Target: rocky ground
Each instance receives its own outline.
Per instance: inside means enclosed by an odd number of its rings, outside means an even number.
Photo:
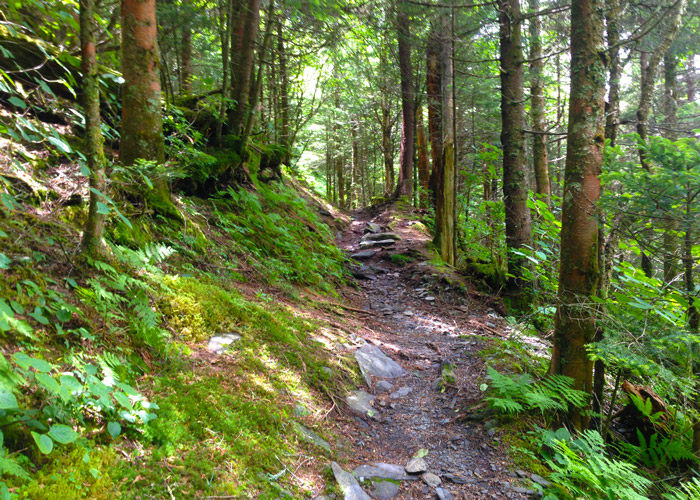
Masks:
[[[364,327],[356,340],[359,346],[354,353],[367,384],[364,390],[357,390],[347,398],[349,416],[343,422],[343,433],[352,442],[342,467],[334,462],[333,471],[346,499],[433,499],[502,499],[529,498],[530,473],[514,470],[502,440],[502,432],[494,418],[474,421],[467,418],[468,409],[479,402],[486,371],[484,356],[480,355],[490,337],[507,337],[510,331],[501,315],[500,303],[494,298],[471,289],[450,269],[429,262],[426,232],[419,223],[398,219],[390,212],[375,213],[359,212],[345,233],[339,236],[338,244],[359,262],[353,270],[363,292],[353,306],[363,311]]]

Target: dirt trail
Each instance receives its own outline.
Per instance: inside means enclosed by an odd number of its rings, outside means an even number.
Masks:
[[[444,498],[466,499],[496,499],[529,498],[519,490],[521,482],[513,473],[495,421],[472,422],[464,418],[465,410],[480,400],[479,386],[485,375],[486,365],[479,353],[486,345],[482,336],[506,336],[509,328],[493,307],[500,309],[494,299],[459,285],[448,268],[437,270],[428,261],[427,245],[429,241],[420,225],[404,220],[393,221],[391,211],[375,215],[360,211],[337,244],[346,251],[356,254],[369,222],[381,225],[383,230],[397,233],[401,240],[376,252],[372,257],[358,260],[363,266],[353,268],[364,296],[356,305],[369,311],[361,337],[376,346],[405,369],[405,375],[392,379],[374,379],[373,387],[365,390],[375,396],[371,416],[357,414],[347,418],[345,431],[352,445],[345,468],[380,462],[404,466],[421,448],[429,452],[425,458],[429,471],[442,478],[441,487],[450,492],[442,498],[422,480],[402,481],[399,492],[393,498],[411,499]],[[442,391],[436,388],[443,363],[448,361],[454,365],[455,383]],[[364,491],[372,492],[372,484],[367,481],[362,484]],[[392,254],[403,254],[409,258],[396,257]]]

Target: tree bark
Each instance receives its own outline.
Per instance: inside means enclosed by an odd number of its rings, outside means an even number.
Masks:
[[[287,64],[287,60],[282,29],[282,23],[280,22],[277,27],[277,45],[279,68],[279,78],[280,104],[281,108],[280,113],[281,122],[280,137],[279,143],[286,148],[289,148],[290,136],[289,109],[288,81]],[[289,154],[285,153],[285,162],[288,163],[289,159]]]
[[[561,240],[559,288],[559,303],[555,317],[555,333],[550,372],[574,378],[574,388],[590,393],[592,389],[592,364],[586,352],[586,345],[593,340],[595,333],[595,309],[591,303],[591,296],[596,293],[600,271],[598,259],[598,222],[595,205],[600,195],[600,176],[603,158],[605,111],[604,103],[606,70],[605,63],[603,8],[602,0],[573,0],[571,19],[571,87]],[[579,430],[587,428],[589,419],[584,408],[572,411],[570,417],[572,425]]]
[[[442,143],[442,172],[438,179],[439,183],[436,188],[436,228],[434,242],[439,249],[442,260],[450,265],[454,265],[456,260],[455,223],[456,208],[455,203],[456,188],[455,183],[455,135],[453,115],[453,96],[451,91],[453,68],[453,62],[451,41],[448,37],[450,26],[450,18],[444,13],[441,19],[442,36],[441,41],[441,79]]]
[[[619,18],[624,8],[621,0],[607,0],[606,11],[607,41],[609,49],[609,81],[608,110],[606,116],[606,122],[605,131],[606,139],[610,139],[610,145],[614,147],[616,145],[619,127],[620,107],[620,82],[622,71],[620,55],[620,27]]]
[[[260,0],[247,0],[247,10],[239,15],[245,18],[244,26],[240,40],[240,50],[235,78],[232,96],[235,103],[229,115],[229,129],[232,134],[241,137],[249,108],[250,83],[253,71],[253,64],[255,48],[255,41],[258,32],[260,17]],[[245,148],[244,143],[240,147]]]
[[[527,285],[523,277],[527,269],[527,260],[513,252],[532,245],[531,228],[531,216],[527,203],[529,190],[526,176],[527,164],[525,156],[524,125],[525,121],[523,56],[521,34],[521,25],[519,0],[498,0],[499,20],[501,91],[501,114],[502,120],[501,141],[503,148],[503,191],[505,207],[506,241],[508,252],[508,288],[518,307],[526,300]]]
[[[530,111],[531,124],[533,132],[533,164],[536,182],[536,193],[550,206],[550,190],[547,145],[547,136],[545,132],[545,106],[543,76],[544,61],[540,33],[540,23],[538,15],[530,19],[529,25],[530,41],[530,92],[531,96]],[[539,8],[539,0],[529,0],[529,7],[532,12],[537,12]]]
[[[413,168],[415,121],[415,104],[413,86],[413,72],[411,62],[411,56],[409,19],[406,9],[406,0],[399,0],[397,7],[397,30],[399,63],[401,86],[402,121],[401,134],[401,146],[399,176],[395,194],[396,198],[404,196],[410,201],[412,197],[413,187]]]
[[[190,22],[185,20],[181,28],[181,60],[179,80],[181,93],[190,93],[192,88],[192,30]],[[185,14],[186,17],[191,14],[189,2],[186,1],[182,3],[186,7]]]
[[[648,161],[647,156],[642,146],[648,139],[649,133],[648,124],[652,103],[652,99],[658,67],[661,60],[668,50],[676,36],[681,24],[684,11],[687,4],[687,0],[678,0],[675,6],[670,14],[665,33],[662,39],[649,57],[646,66],[642,65],[642,78],[639,104],[637,112],[637,130],[640,140],[639,154],[641,165],[645,170],[649,170],[651,167]]]
[[[664,132],[663,136],[672,141],[677,140],[677,71],[677,59],[670,50],[664,56]],[[663,269],[664,283],[670,284],[676,276],[679,270],[678,259],[679,242],[676,233],[678,226],[678,222],[673,216],[666,216],[664,220],[663,247]]]
[[[419,104],[416,110],[416,132],[417,160],[417,166],[419,179],[420,193],[420,207],[427,207],[429,204],[429,191],[430,169],[430,165],[427,147],[427,143],[424,124],[423,123],[423,107]]]
[[[122,93],[122,126],[120,150],[120,160],[125,165],[131,165],[138,159],[152,160],[160,164],[164,163],[164,144],[161,107],[161,88],[159,74],[159,56],[157,42],[156,0],[122,0],[121,8],[122,38],[122,69],[124,81]]]
[[[103,137],[101,133],[101,126],[98,69],[96,58],[95,35],[96,26],[94,21],[95,9],[94,0],[80,0],[80,7],[81,69],[83,77],[82,84],[86,134],[85,141],[85,154],[90,175],[89,182],[90,188],[88,217],[85,226],[82,241],[82,249],[88,255],[98,255],[104,252],[103,232],[106,215],[99,212],[97,204],[101,197],[94,191],[105,193],[105,158],[103,148]]]
[[[426,79],[428,111],[429,136],[431,148],[432,170],[430,181],[430,193],[434,203],[436,203],[438,184],[442,184],[441,176],[443,171],[442,164],[442,91],[442,67],[440,62],[441,52],[441,37],[438,29],[432,28],[428,37],[426,56],[427,69],[426,74]]]

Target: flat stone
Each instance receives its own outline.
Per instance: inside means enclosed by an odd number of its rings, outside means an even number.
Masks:
[[[364,492],[355,478],[352,474],[345,471],[335,462],[332,462],[331,465],[335,478],[344,496],[344,500],[371,500],[371,497]]]
[[[439,487],[435,489],[435,491],[436,495],[439,500],[453,500],[453,497],[451,493],[447,490],[443,488]]]
[[[475,482],[475,480],[471,478],[466,478],[454,473],[447,473],[442,475],[444,477],[451,482],[455,484],[466,484]]]
[[[375,376],[385,378],[395,378],[401,376],[405,373],[404,369],[397,363],[383,353],[378,347],[371,344],[366,344],[355,351],[355,357],[365,380],[370,388],[372,384],[371,376]]]
[[[299,403],[296,403],[293,410],[293,415],[299,417],[305,417],[311,415],[311,412],[303,405]]]
[[[359,466],[353,470],[353,476],[366,479],[390,479],[398,481],[404,481],[417,480],[418,476],[410,475],[406,473],[404,467],[398,465],[383,463],[374,463],[371,465],[363,465]]]
[[[362,260],[372,258],[377,252],[377,250],[364,250],[350,255],[351,258],[358,260]]]
[[[237,341],[241,339],[240,335],[233,333],[226,333],[224,334],[218,335],[211,338],[208,343],[207,349],[211,352],[221,355],[228,349],[230,345]]]
[[[390,398],[394,399],[406,396],[407,395],[413,391],[412,387],[404,386],[405,387],[401,387],[396,391],[390,394]]]
[[[376,390],[379,392],[390,392],[393,388],[394,386],[390,382],[383,380],[379,380],[376,384]]]
[[[300,436],[303,440],[322,448],[329,452],[332,450],[329,443],[314,432],[302,425],[294,421],[294,427],[296,431]]]
[[[350,395],[346,397],[346,401],[351,410],[363,416],[373,416],[377,411],[371,404],[375,399],[373,395],[361,390],[355,390],[357,391],[352,391]]]
[[[382,226],[376,223],[371,222],[368,222],[365,228],[365,232],[374,233],[374,234],[382,232]]]
[[[423,458],[412,458],[405,467],[406,472],[414,474],[425,472],[428,470],[428,466]]]
[[[551,483],[546,479],[539,475],[533,473],[530,477],[532,481],[541,486],[545,488],[551,487]]]
[[[537,495],[538,491],[533,489],[530,489],[522,487],[513,487],[512,489],[514,492],[533,496]]]
[[[421,477],[421,478],[424,482],[426,484],[430,487],[434,488],[441,485],[441,481],[440,477],[435,474],[430,472],[425,472]]]
[[[436,300],[437,299],[433,296],[428,296],[424,297],[424,300],[427,301],[431,302]]]
[[[370,492],[374,498],[381,500],[389,500],[395,497],[399,493],[400,487],[399,485],[393,482],[389,481],[372,481],[372,487]]]
[[[382,232],[374,234],[367,234],[361,239],[364,241],[376,241],[389,240],[400,241],[401,237],[395,233],[391,232]]]
[[[395,240],[389,239],[390,240],[368,241],[361,241],[359,245],[361,250],[367,249],[375,247],[382,247],[395,245]]]

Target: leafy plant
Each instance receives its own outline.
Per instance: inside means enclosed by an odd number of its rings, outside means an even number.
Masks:
[[[573,388],[573,379],[559,375],[548,376],[536,383],[529,374],[523,374],[516,377],[509,377],[500,373],[492,367],[488,367],[489,391],[497,394],[484,399],[493,407],[505,413],[515,414],[525,411],[538,410],[543,414],[554,411],[567,411],[570,406],[577,408],[585,406],[588,398],[588,394]]]
[[[573,437],[564,427],[556,431],[540,430],[538,436],[542,446],[541,454],[553,472],[548,476],[553,485],[546,489],[544,500],[591,498],[599,498],[607,500],[648,500],[644,494],[651,486],[652,482],[638,474],[634,466],[627,462],[608,457],[603,439],[597,431],[587,430]],[[537,485],[538,489],[544,490],[541,486]]]

